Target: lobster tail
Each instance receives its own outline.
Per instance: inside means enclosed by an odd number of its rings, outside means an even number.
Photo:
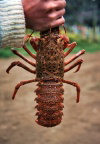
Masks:
[[[64,91],[62,86],[64,85],[60,82],[54,82],[48,81],[46,82],[40,82],[38,83],[38,87],[35,91],[38,97],[35,99],[38,104],[36,107],[38,111],[36,114],[38,116],[36,122],[40,125],[47,127],[52,127],[58,125],[60,123],[61,123],[63,112],[62,113],[63,107],[64,107],[62,103],[63,103],[63,93]]]

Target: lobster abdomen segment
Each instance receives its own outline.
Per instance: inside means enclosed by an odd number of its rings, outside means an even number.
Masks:
[[[63,103],[63,95],[64,91],[62,86],[64,85],[61,82],[49,81],[38,82],[38,87],[35,92],[36,92],[36,93],[38,97],[35,99],[38,104],[36,107],[38,111],[36,114],[38,116],[36,122],[40,125],[47,127],[52,127],[58,125],[60,123],[61,123],[63,112],[62,113],[63,107],[64,107],[62,103]]]

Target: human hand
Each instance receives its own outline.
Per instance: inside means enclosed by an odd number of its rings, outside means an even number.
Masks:
[[[25,16],[26,22],[26,27],[29,28],[36,30],[43,31],[49,28],[55,27],[60,25],[64,24],[65,20],[64,20],[63,16],[65,12],[66,1],[64,0],[22,0]]]

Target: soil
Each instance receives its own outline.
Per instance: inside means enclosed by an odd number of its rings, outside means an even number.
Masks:
[[[84,62],[82,65],[81,70],[77,73],[73,73],[75,70],[75,68],[69,72],[65,74],[65,78],[63,79],[74,81],[78,83],[81,87],[81,96],[80,103],[76,104],[76,92],[75,88],[70,85],[64,84],[64,91],[65,89],[64,98],[64,111],[63,109],[64,114],[63,119],[61,124],[55,127],[51,128],[47,128],[37,125],[35,121],[36,117],[35,115],[36,111],[35,107],[36,103],[34,100],[36,98],[36,94],[33,92],[36,88],[36,83],[29,84],[22,87],[19,90],[14,101],[11,100],[12,93],[16,84],[21,81],[35,78],[35,76],[26,71],[19,67],[13,68],[8,76],[5,72],[7,68],[12,61],[18,60],[18,58],[4,59],[0,59],[0,144],[100,144],[100,52],[92,54],[86,54],[83,56]]]

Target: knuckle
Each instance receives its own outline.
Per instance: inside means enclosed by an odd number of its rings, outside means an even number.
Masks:
[[[61,12],[61,16],[63,16],[65,13],[65,9],[63,8]]]
[[[53,14],[48,15],[48,17],[50,20],[54,20],[56,18],[56,14],[55,13],[51,13]]]
[[[58,4],[58,7],[62,7],[62,8],[66,7],[66,1],[64,0],[62,2],[61,0]]]
[[[65,0],[64,1],[64,6],[68,5],[67,4]]]
[[[49,13],[56,8],[56,4],[53,2],[49,2],[45,4],[44,3],[44,7],[43,5],[45,11],[49,12]]]
[[[66,4],[66,1],[64,0],[62,0],[62,4],[65,8]]]
[[[49,7],[50,7],[49,4],[44,4],[43,9],[46,11],[48,11]]]
[[[51,10],[55,8],[56,6],[56,4],[52,2],[49,4],[49,9]]]

